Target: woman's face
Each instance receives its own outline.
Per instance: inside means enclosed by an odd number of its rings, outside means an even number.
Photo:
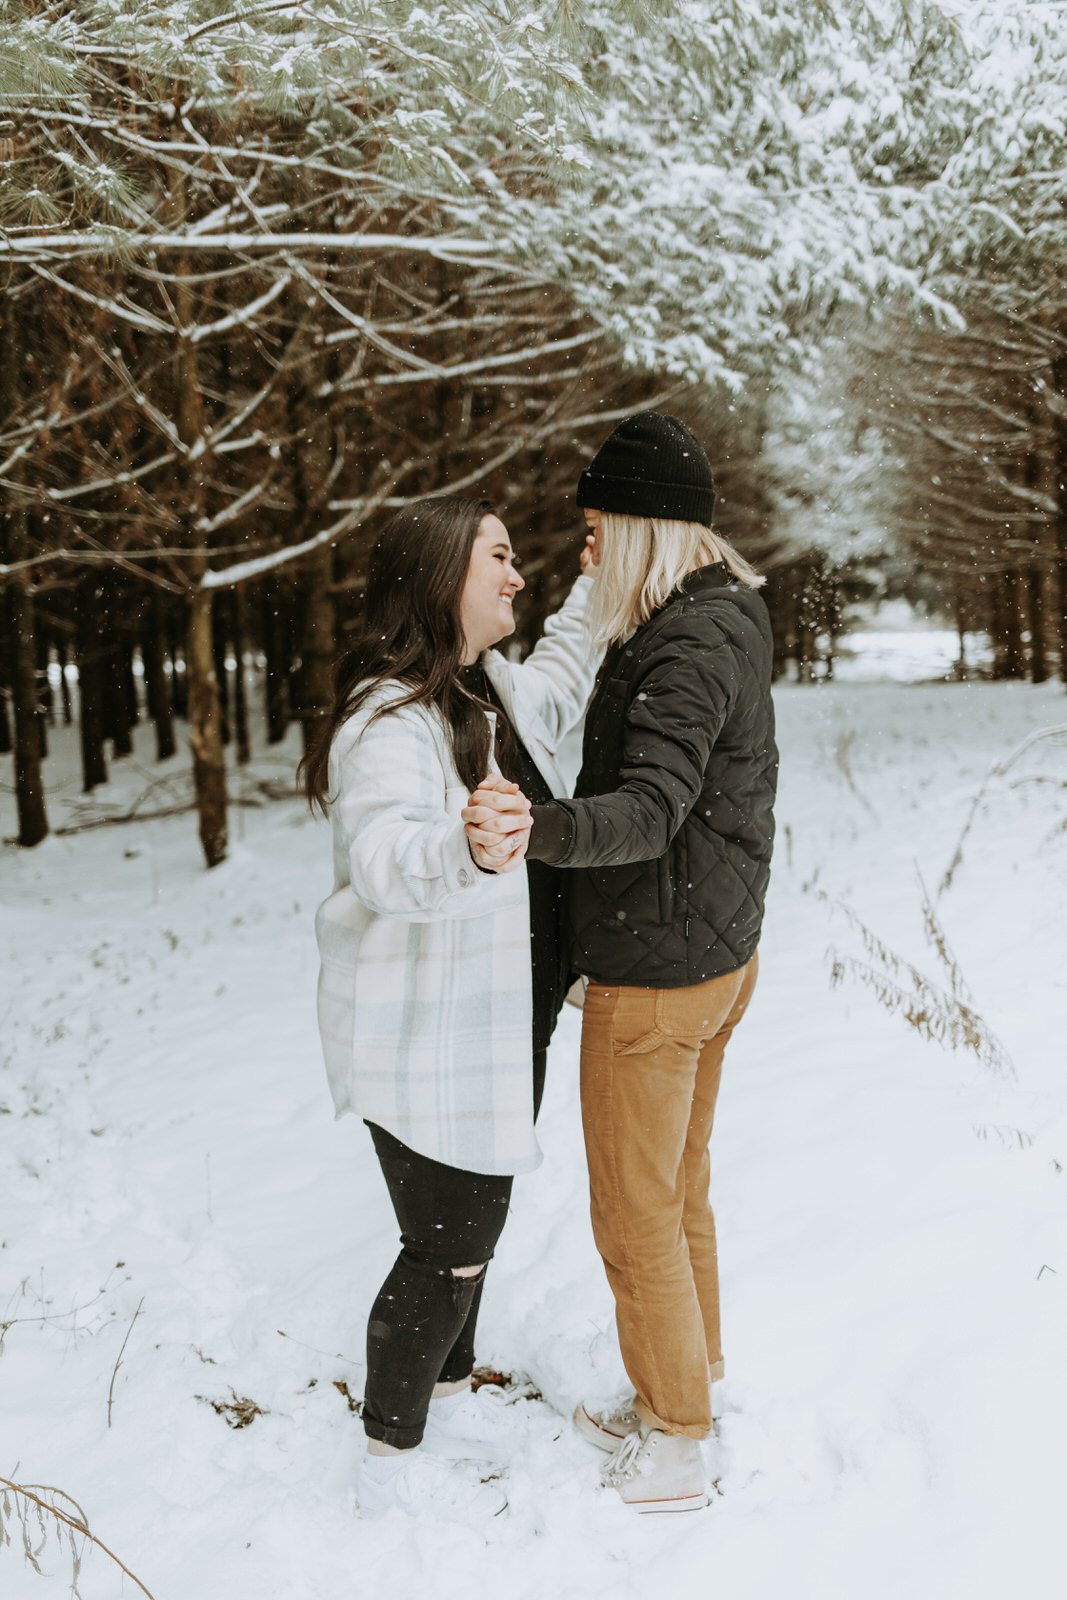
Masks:
[[[507,530],[499,518],[491,514],[483,518],[473,545],[467,576],[460,603],[460,620],[466,644],[463,661],[465,665],[474,664],[483,651],[512,633],[515,626],[511,605],[514,595],[524,587],[524,581],[515,569],[513,552]]]

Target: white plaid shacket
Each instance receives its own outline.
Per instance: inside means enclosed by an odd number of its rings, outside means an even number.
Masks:
[[[432,708],[398,708],[372,721],[373,712],[406,692],[400,684],[386,682],[334,738],[329,769],[335,886],[315,917],[321,964],[317,1010],[327,1070],[338,1116],[350,1111],[381,1126],[416,1151],[451,1166],[491,1174],[517,1174],[537,1167],[541,1158],[533,1128],[530,940],[525,867],[495,878],[476,871],[459,815],[469,796],[452,765],[443,725]],[[556,745],[585,711],[597,664],[583,619],[592,580],[581,577],[525,663],[509,663],[496,650],[485,653],[482,664],[523,742],[557,797],[568,790],[555,762]]]

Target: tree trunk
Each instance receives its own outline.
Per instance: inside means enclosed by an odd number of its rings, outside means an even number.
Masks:
[[[282,607],[280,588],[273,576],[268,575],[261,585],[261,620],[265,665],[265,694],[269,744],[280,743],[285,737],[290,717],[289,694],[289,631]]]
[[[816,620],[816,610],[814,576],[810,568],[804,567],[798,575],[800,589],[797,609],[796,632],[796,654],[798,682],[811,683],[814,679]]]
[[[28,577],[20,572],[8,580],[6,600],[14,721],[14,770],[20,846],[31,847],[41,842],[49,832],[42,769],[40,708],[38,704],[33,591]],[[9,563],[26,558],[25,514],[21,507],[9,507],[6,514],[6,552]]]
[[[965,677],[967,668],[966,657],[966,622],[963,586],[958,577],[954,587],[954,616],[958,641],[958,657],[954,665],[954,675],[958,678]]]
[[[229,643],[228,632],[228,614],[230,609],[227,596],[216,596],[212,611],[213,656],[218,690],[221,740],[225,746],[231,740],[231,726],[229,680],[227,664]]]
[[[9,703],[12,697],[11,668],[7,630],[5,623],[5,603],[2,589],[0,589],[0,754],[10,754],[13,747]]]
[[[192,340],[195,312],[189,258],[179,253],[174,263],[174,303],[179,325],[174,364],[178,434],[184,448],[178,471],[184,543],[194,554],[188,573],[191,589],[186,654],[189,725],[200,839],[209,869],[225,860],[228,845],[226,777],[218,691],[213,654],[211,592],[198,587],[208,567],[209,552],[199,529],[204,506],[204,484],[211,466],[203,446],[204,432],[197,349]],[[173,168],[170,175],[170,205],[174,223],[185,222],[186,202],[183,173]]]
[[[39,754],[43,762],[49,755],[48,728],[54,725],[54,710],[52,690],[48,670],[50,658],[50,645],[39,618],[35,614],[34,626],[36,718],[39,736]]]
[[[73,708],[68,669],[71,659],[71,650],[69,642],[65,640],[57,649],[60,677],[60,687],[64,726],[69,727],[73,722]]]
[[[1057,509],[1055,520],[1056,562],[1056,631],[1059,654],[1059,677],[1067,685],[1067,416],[1059,407],[1051,412],[1053,439]],[[1067,352],[1061,340],[1051,362],[1052,385],[1061,402],[1067,403]],[[1067,332],[1067,323],[1062,321],[1057,331],[1062,335]]]
[[[188,669],[190,740],[193,756],[200,838],[208,868],[220,863],[226,858],[228,842],[226,773],[219,723],[220,712],[215,673],[212,633],[212,592],[198,589],[191,597],[186,656]]]
[[[1048,644],[1045,622],[1044,574],[1040,565],[1029,568],[1026,585],[1028,608],[1029,636],[1029,677],[1034,684],[1047,681],[1049,675],[1048,658]]]
[[[155,723],[157,754],[157,760],[162,761],[174,756],[176,748],[170,689],[164,663],[164,602],[157,588],[153,595],[147,622],[141,637],[141,651],[145,674],[146,695],[149,713]]]
[[[137,677],[134,664],[135,646],[133,636],[124,625],[120,634],[119,657],[124,699],[125,712],[128,730],[132,730],[140,721],[140,707],[137,688]]]
[[[1022,618],[1019,602],[1019,571],[1015,566],[1009,566],[1008,572],[1001,574],[1000,585],[1003,598],[1000,623],[1005,651],[1005,667],[1003,678],[1025,678],[1025,667],[1022,658]]]
[[[1020,586],[1018,569],[1010,568],[993,578],[995,602],[994,612],[997,634],[994,643],[995,658],[994,677],[1000,680],[1016,680],[1024,677],[1023,647],[1020,608]]]
[[[172,615],[168,633],[168,654],[171,665],[170,681],[171,701],[174,715],[183,719],[188,718],[188,688],[184,652],[177,626]]]
[[[14,723],[13,750],[19,845],[35,847],[49,832],[41,763],[41,732],[37,688],[37,667],[33,589],[29,569],[25,569],[7,578],[4,612],[7,630]],[[9,294],[0,292],[0,426],[9,422],[17,408],[19,381],[19,356],[14,304]],[[29,557],[26,509],[15,501],[8,501],[3,514],[4,549],[8,563],[19,563]]]
[[[772,635],[772,678],[777,682],[786,670],[790,658],[791,610],[791,597],[782,570],[778,568],[770,578],[764,593],[768,609]]]
[[[834,572],[827,572],[822,585],[825,626],[828,641],[825,657],[825,676],[828,682],[833,680],[837,652],[837,644],[842,628],[842,611],[840,583]]]
[[[239,765],[246,764],[250,758],[250,746],[244,658],[245,648],[245,603],[242,585],[236,585],[230,592],[231,623],[235,661],[234,692],[234,727],[236,743],[236,758]]]
[[[119,631],[119,598],[113,578],[108,574],[102,577],[98,586],[100,597],[99,613],[102,702],[105,737],[111,741],[113,759],[119,759],[133,753],[129,710],[129,698],[123,659],[123,646]]]
[[[304,751],[309,749],[328,718],[332,704],[332,670],[336,647],[336,619],[333,593],[334,549],[324,547],[309,558],[302,570],[301,605],[291,611],[290,660],[299,657],[300,667],[292,698],[294,708],[301,721]],[[297,542],[310,537],[327,514],[325,506],[338,444],[330,412],[317,397],[322,383],[332,376],[330,356],[320,352],[313,360],[290,364],[287,375],[287,399],[290,434],[293,440],[292,477],[298,511]],[[437,434],[443,440],[453,437],[444,429]]]
[[[50,676],[51,653],[52,647],[51,631],[38,616],[35,623],[35,639],[37,674],[37,692],[41,730],[41,747],[42,759],[48,755],[47,728],[55,726],[55,698]]]
[[[99,576],[90,572],[78,585],[75,598],[76,616],[75,650],[79,690],[79,723],[83,773],[83,791],[88,794],[95,786],[109,782],[104,745],[105,735],[104,712],[104,680],[100,620],[101,585]]]
[[[300,683],[300,713],[305,753],[310,749],[329,718],[333,700],[332,674],[336,648],[336,616],[332,590],[334,559],[333,548],[326,547],[313,555],[307,574]]]

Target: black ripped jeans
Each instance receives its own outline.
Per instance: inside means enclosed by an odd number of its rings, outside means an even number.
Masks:
[[[405,1450],[420,1444],[433,1386],[466,1378],[473,1370],[475,1332],[487,1265],[492,1257],[507,1216],[514,1178],[481,1174],[454,1168],[416,1153],[380,1126],[368,1124],[400,1229],[402,1248],[371,1309],[367,1328],[367,1373],[362,1418],[368,1437]],[[544,1078],[545,1052],[535,1055],[535,1114],[539,1107]],[[456,1276],[453,1269],[478,1266],[483,1270],[472,1276]]]

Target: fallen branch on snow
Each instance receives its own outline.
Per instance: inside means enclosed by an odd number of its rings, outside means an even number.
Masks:
[[[81,1600],[78,1585],[83,1554],[78,1545],[78,1537],[88,1540],[105,1553],[137,1586],[149,1600],[155,1600],[149,1590],[109,1547],[90,1530],[85,1513],[75,1500],[64,1491],[47,1485],[23,1485],[0,1476],[0,1545],[11,1545],[10,1523],[14,1520],[18,1524],[25,1560],[41,1575],[38,1558],[47,1542],[50,1526],[44,1516],[52,1517],[59,1526],[53,1530],[61,1548],[67,1546],[72,1560],[71,1593],[75,1600]],[[59,1497],[74,1509],[76,1516],[72,1516],[50,1501],[45,1495]],[[35,1534],[31,1536],[31,1520],[36,1522]]]

